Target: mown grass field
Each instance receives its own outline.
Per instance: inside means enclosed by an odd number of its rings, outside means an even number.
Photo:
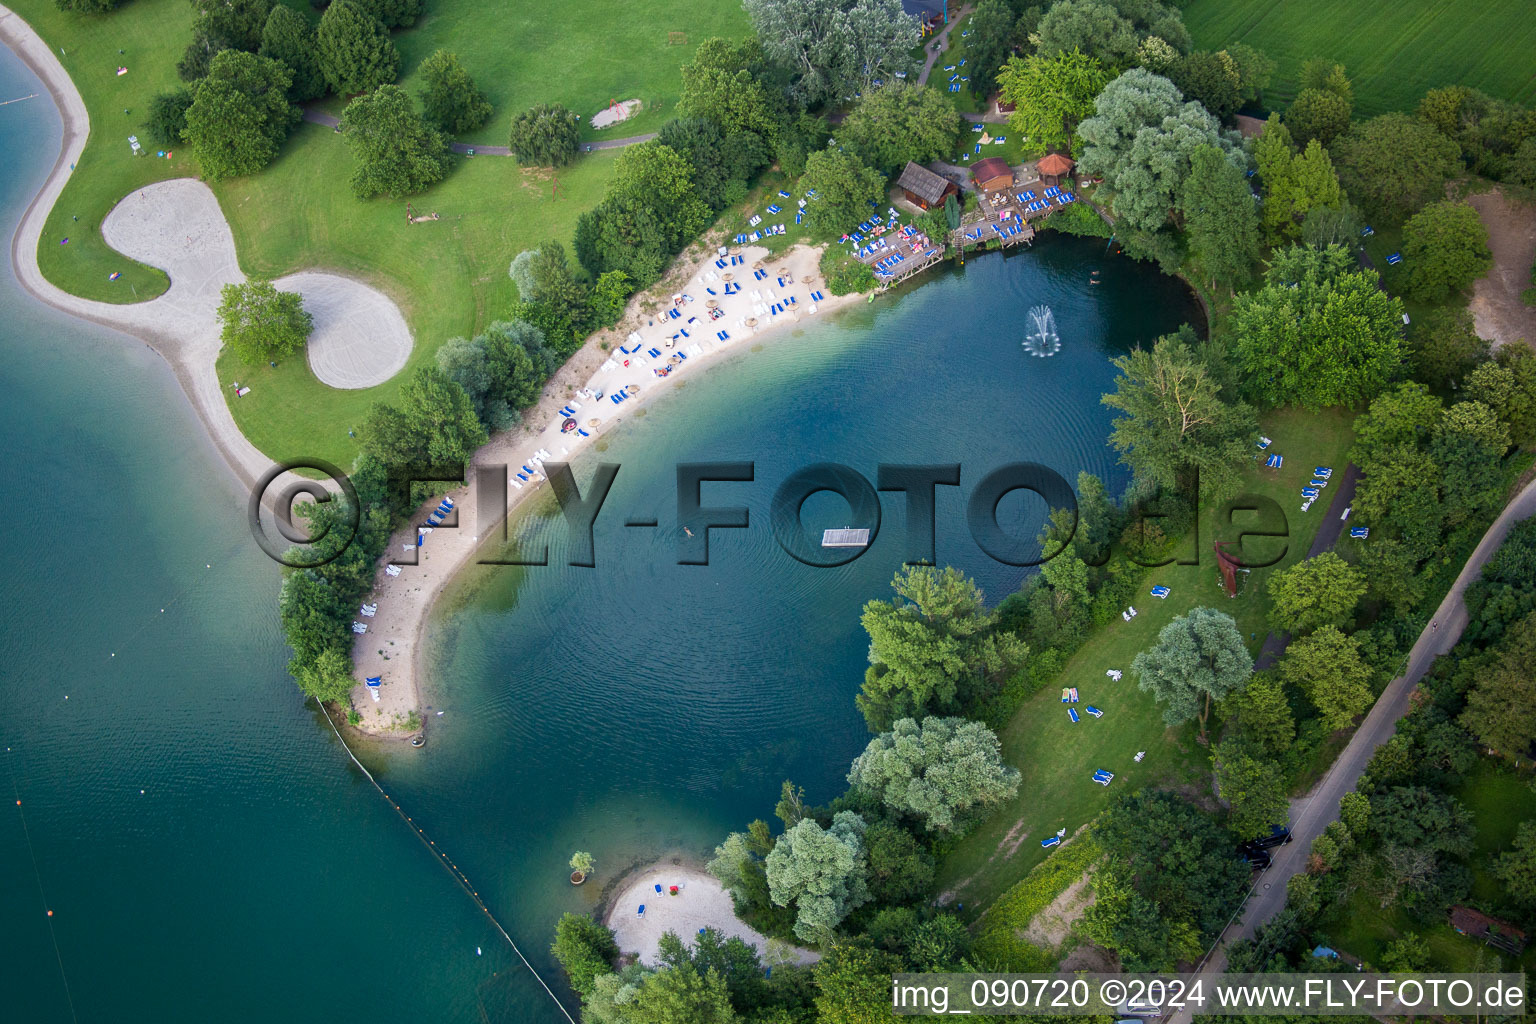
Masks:
[[[1528,0],[1477,0],[1468,4],[1443,0],[1397,0],[1391,3],[1341,3],[1336,0],[1194,0],[1184,9],[1184,19],[1198,47],[1213,50],[1234,42],[1245,42],[1264,51],[1279,64],[1275,80],[1265,96],[1270,108],[1282,108],[1296,93],[1296,77],[1305,59],[1322,56],[1344,63],[1354,85],[1357,116],[1412,109],[1428,88],[1459,83],[1478,88],[1494,96],[1529,104],[1536,103],[1536,23]]]
[[[553,238],[569,242],[577,215],[599,202],[617,152],[599,151],[558,172],[558,201],[550,171],[526,170],[502,157],[457,158],[448,180],[412,201],[417,210],[440,212],[439,222],[408,226],[404,200],[356,201],[346,185],[353,164],[340,135],[305,123],[290,137],[277,160],[260,174],[213,185],[233,232],[242,269],[250,276],[275,277],[312,267],[336,270],[366,280],[398,302],[416,338],[407,374],[452,336],[471,333],[503,314],[515,294],[505,270],[515,253]],[[748,23],[735,0],[686,5],[679,0],[631,4],[591,0],[536,10],[512,2],[472,5],[465,0],[432,0],[419,27],[393,36],[402,53],[403,83],[414,92],[413,72],[423,58],[442,45],[455,50],[496,106],[493,121],[475,140],[502,144],[511,113],[538,102],[559,101],[589,115],[612,98],[642,97],[648,111],[616,132],[651,131],[672,113],[680,86],[680,68],[707,35],[745,35]],[[180,84],[173,67],[190,36],[190,11],[181,0],[136,0],[107,15],[82,17],[58,10],[49,0],[16,0],[14,7],[52,46],[84,97],[93,128],[84,153],[46,225],[38,259],[48,280],[82,297],[127,304],[152,298],[168,286],[164,273],[114,253],[100,237],[100,223],[121,198],[154,181],[200,173],[189,148],[172,148],[172,158],[132,157],[126,137],[139,134],[150,97]],[[350,434],[374,401],[394,397],[406,373],[375,389],[339,392],[316,381],[303,359],[288,359],[278,367],[245,367],[227,355],[219,361],[220,380],[250,383],[252,394],[229,405],[238,425],[261,450],[276,459],[307,453],[349,465],[357,446]],[[668,25],[687,34],[687,44],[669,43]],[[290,0],[295,8],[314,18],[308,3]]]
[[[1197,606],[1212,606],[1233,616],[1256,654],[1266,634],[1267,595],[1263,589],[1271,574],[1304,558],[1328,508],[1323,499],[1301,514],[1299,491],[1317,464],[1331,465],[1342,474],[1352,436],[1353,413],[1334,409],[1319,414],[1284,408],[1263,417],[1263,430],[1286,460],[1280,472],[1255,466],[1245,492],[1276,499],[1289,520],[1287,540],[1251,539],[1244,552],[1255,561],[1274,556],[1283,542],[1286,554],[1274,568],[1252,570],[1234,599],[1224,596],[1210,546],[1216,540],[1235,539],[1235,529],[1218,524],[1219,509],[1208,509],[1203,516],[1199,565],[1172,565],[1149,570],[1134,602],[1139,614],[1128,624],[1116,618],[1096,632],[1068,662],[1056,682],[1030,698],[999,733],[1005,760],[1023,773],[1019,794],[957,845],[940,864],[937,887],[966,905],[966,914],[983,909],[1048,855],[1039,842],[1064,827],[1070,835],[1099,813],[1119,791],[1153,785],[1172,786],[1196,799],[1210,797],[1208,750],[1197,743],[1195,726],[1165,727],[1157,701],[1139,689],[1128,669],[1136,654],[1152,645],[1164,624]],[[1080,724],[1072,724],[1059,698],[1061,686],[1078,687]],[[1094,784],[1091,774],[1100,767],[1116,774],[1109,788]],[[1159,601],[1147,592],[1156,584],[1170,586],[1172,595]],[[1089,703],[1106,712],[1097,720],[1081,711]],[[1127,673],[1118,683],[1104,675],[1109,668]],[[1133,760],[1138,750],[1148,752],[1141,764]]]

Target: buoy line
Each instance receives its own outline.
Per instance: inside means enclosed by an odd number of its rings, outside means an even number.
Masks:
[[[72,1020],[78,1024],[78,1017],[73,1000],[71,988],[58,943],[53,918],[53,912],[48,903],[25,812],[14,775],[12,775],[13,793],[26,840],[37,884],[40,899],[46,912],[46,920],[55,952]]]
[[[467,877],[457,866],[426,834],[387,792],[356,756],[340,732],[324,704],[317,701],[326,720],[349,757],[389,805],[412,829],[420,840],[445,868],[487,918],[570,1023],[577,1023],[539,973],[523,954],[517,944],[479,896]]]

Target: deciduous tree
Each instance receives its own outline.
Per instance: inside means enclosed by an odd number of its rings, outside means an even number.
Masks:
[[[610,972],[619,952],[611,931],[586,915],[578,915],[567,912],[559,920],[556,927],[556,936],[550,951],[565,970],[574,989],[581,994],[590,993],[597,976]]]
[[[1321,250],[1298,246],[1275,253],[1263,289],[1237,296],[1229,321],[1235,352],[1252,396],[1269,405],[1296,404],[1311,408],[1340,404],[1354,405],[1370,399],[1387,387],[1401,372],[1402,304],[1378,289],[1375,273],[1358,270],[1351,253],[1338,245]]]
[[[1332,551],[1325,551],[1317,556],[1298,563],[1271,576],[1267,589],[1271,599],[1270,620],[1273,629],[1299,635],[1325,625],[1340,626],[1347,622],[1366,589],[1365,581],[1359,571]]]
[[[1109,75],[1098,58],[1074,49],[1067,52],[1010,57],[996,76],[1003,101],[1015,105],[1008,121],[1010,128],[1046,149],[1065,150],[1070,145],[1079,122],[1094,112],[1096,98],[1109,80]]]
[[[897,574],[891,582],[897,596],[891,601],[872,601],[866,605],[861,620],[870,637],[870,665],[857,703],[872,730],[886,730],[898,719],[954,711],[964,703],[990,693],[1003,677],[1022,666],[1028,649],[1013,633],[998,630],[996,612],[986,608],[981,591],[957,570],[912,565]]]
[[[223,287],[217,315],[221,325],[221,341],[245,363],[254,364],[292,354],[303,347],[312,329],[312,317],[303,307],[302,297],[297,292],[279,291],[270,281],[251,281],[243,284],[230,284]]]
[[[1229,805],[1229,826],[1241,836],[1265,835],[1274,823],[1286,821],[1289,801],[1280,767],[1272,761],[1256,758],[1241,748],[1221,744],[1212,749],[1212,761],[1218,794]]]
[[[455,53],[439,48],[423,62],[419,70],[425,87],[421,95],[424,116],[445,132],[456,135],[473,131],[484,125],[491,118],[492,106],[463,67]]]
[[[228,177],[255,173],[271,162],[283,140],[302,115],[288,100],[286,93],[291,81],[290,71],[281,63],[238,50],[224,50],[214,56],[206,77],[199,82],[193,92],[193,103],[187,108],[182,136],[193,147],[205,178],[215,181]]]
[[[1233,285],[1247,280],[1258,257],[1259,242],[1258,223],[1253,198],[1243,171],[1215,146],[1205,145],[1196,149],[1192,155],[1190,172],[1179,193],[1179,208],[1186,220],[1191,255],[1208,276],[1214,289],[1218,283]]]
[[[1199,718],[1202,738],[1211,703],[1243,688],[1252,674],[1253,661],[1231,616],[1209,608],[1199,607],[1163,626],[1156,645],[1136,655],[1131,667],[1140,688],[1164,703],[1164,720],[1171,726]]]
[[[1110,441],[1138,477],[1172,488],[1189,488],[1198,476],[1207,494],[1225,497],[1234,493],[1250,462],[1257,425],[1252,409],[1243,403],[1224,400],[1219,381],[1205,360],[1194,351],[1192,331],[1160,338],[1150,352],[1140,349],[1116,358],[1116,392],[1102,396],[1102,403],[1124,414],[1115,419]]]
[[[1415,379],[1437,389],[1446,389],[1465,378],[1488,359],[1489,343],[1476,335],[1472,315],[1467,309],[1456,307],[1435,307],[1419,314],[1410,325],[1407,336],[1410,362]]]
[[[448,140],[417,114],[410,96],[397,86],[385,84],[348,104],[344,112],[345,139],[357,162],[349,183],[354,194],[359,200],[384,195],[400,197],[422,192],[443,179],[449,170]]]
[[[1003,764],[996,735],[982,723],[956,718],[926,717],[920,724],[910,717],[897,720],[890,731],[873,738],[852,765],[847,779],[852,789],[874,796],[896,813],[917,817],[929,831],[953,833],[971,809],[992,805],[1012,797],[1018,789],[1019,772]]]
[[[868,92],[875,80],[892,80],[898,70],[911,74],[917,70],[910,51],[920,43],[917,21],[903,11],[900,0],[744,0],[743,5],[767,56],[796,75],[791,87],[793,94],[807,106]]]
[[[1446,200],[1429,204],[1404,224],[1402,249],[1404,274],[1408,289],[1414,297],[1427,302],[1439,302],[1469,286],[1473,281],[1487,273],[1493,263],[1488,241],[1488,232],[1476,210],[1465,202]]]
[[[823,829],[814,819],[806,818],[782,835],[764,860],[772,901],[779,906],[796,906],[795,934],[805,941],[825,941],[848,913],[868,901],[867,868],[863,838],[867,824],[854,812],[842,811],[835,815],[829,829]]]
[[[847,115],[840,129],[841,138],[868,164],[888,175],[911,161],[923,164],[952,155],[964,119],[944,95],[932,89],[895,80],[866,94]]]
[[[1402,113],[1388,113],[1356,124],[1330,147],[1345,191],[1369,215],[1397,223],[1441,193],[1445,181],[1462,169],[1458,145],[1421,120]]]
[[[858,156],[835,146],[809,154],[801,184],[802,189],[817,191],[817,200],[806,207],[806,224],[815,232],[835,235],[851,229],[867,217],[872,205],[884,199],[886,179],[878,170],[865,164]]]
[[[1330,730],[1345,729],[1375,701],[1375,695],[1369,684],[1373,674],[1361,657],[1358,641],[1332,626],[1323,626],[1305,637],[1291,643],[1280,663],[1279,670],[1283,679],[1305,692],[1319,712],[1324,727]]]

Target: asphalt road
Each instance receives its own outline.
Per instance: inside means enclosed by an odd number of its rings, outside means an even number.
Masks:
[[[1338,816],[1341,796],[1353,790],[1375,750],[1392,737],[1398,721],[1408,709],[1413,689],[1438,657],[1453,648],[1469,620],[1463,597],[1466,587],[1479,577],[1484,565],[1500,547],[1512,525],[1536,513],[1536,480],[1526,486],[1510,503],[1485,534],[1410,653],[1405,673],[1391,682],[1328,772],[1308,796],[1292,800],[1290,817],[1293,842],[1272,851],[1272,865],[1260,878],[1239,921],[1229,926],[1197,973],[1206,977],[1224,972],[1226,965],[1226,946],[1240,939],[1252,937],[1257,928],[1271,919],[1284,906],[1289,878],[1305,870],[1312,841]],[[1184,1009],[1171,1016],[1172,1024],[1187,1024],[1193,1014]]]

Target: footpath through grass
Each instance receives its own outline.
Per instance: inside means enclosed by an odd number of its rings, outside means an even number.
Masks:
[[[1427,89],[1456,83],[1479,88],[1493,96],[1527,104],[1536,103],[1536,76],[1532,72],[1532,54],[1536,52],[1536,23],[1529,0],[1481,0],[1472,4],[1432,0],[1397,0],[1391,3],[1341,3],[1336,0],[1193,0],[1184,11],[1184,20],[1198,48],[1215,50],[1235,42],[1249,43],[1278,61],[1277,77],[1265,97],[1270,108],[1280,109],[1294,97],[1301,64],[1311,57],[1325,57],[1344,63],[1355,88],[1356,118],[1396,110],[1411,110]]]
[[[1211,799],[1208,750],[1197,743],[1195,726],[1165,727],[1158,702],[1138,688],[1129,670],[1135,655],[1153,644],[1163,625],[1197,606],[1212,606],[1233,616],[1256,654],[1266,634],[1268,599],[1264,589],[1271,574],[1304,559],[1327,510],[1329,493],[1302,514],[1300,490],[1316,465],[1331,465],[1341,477],[1352,436],[1353,413],[1335,409],[1317,413],[1283,408],[1262,417],[1263,430],[1286,460],[1281,471],[1267,470],[1257,460],[1244,492],[1274,498],[1288,516],[1288,540],[1252,539],[1243,549],[1250,560],[1274,556],[1282,542],[1287,550],[1276,566],[1245,575],[1236,598],[1225,597],[1210,545],[1218,539],[1236,539],[1234,527],[1218,527],[1219,509],[1204,510],[1197,565],[1172,565],[1150,570],[1134,602],[1139,614],[1127,624],[1117,617],[1098,631],[1067,663],[1057,680],[1027,700],[999,733],[1004,759],[1023,773],[1018,795],[952,849],[938,867],[938,889],[965,906],[968,917],[981,911],[1050,854],[1039,842],[1065,827],[1069,836],[1099,813],[1118,791],[1156,785],[1175,787],[1195,799]],[[1065,685],[1079,688],[1079,724],[1071,723],[1059,692]],[[1093,771],[1103,768],[1116,774],[1109,788],[1092,782]],[[1170,586],[1172,594],[1162,601],[1149,595],[1151,585]],[[1090,703],[1106,713],[1096,720],[1082,710]],[[1126,673],[1118,683],[1105,676],[1109,668]],[[1251,525],[1252,517],[1239,517],[1238,526]],[[1141,763],[1133,761],[1138,751],[1148,752]]]

